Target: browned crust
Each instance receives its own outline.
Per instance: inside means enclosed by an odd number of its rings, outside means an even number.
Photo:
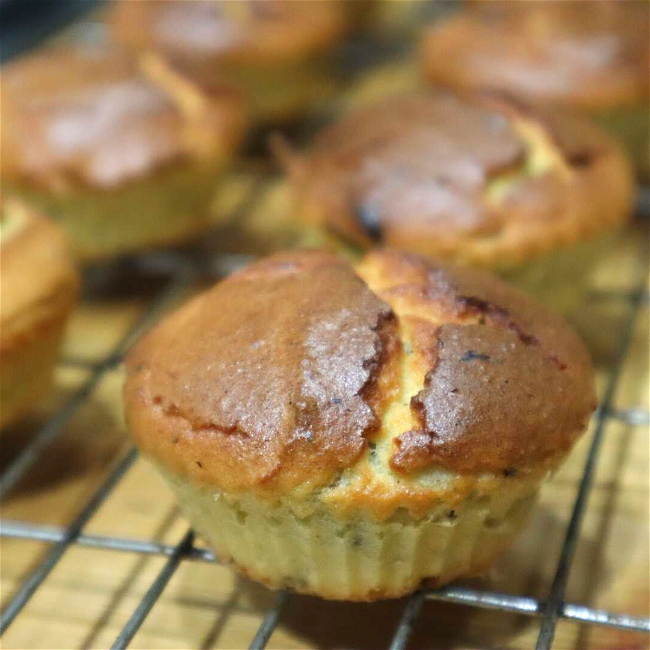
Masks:
[[[423,64],[426,74],[432,81],[463,90],[496,89],[516,94],[533,101],[597,111],[648,102],[649,42],[648,26],[650,18],[648,2],[637,2],[551,2],[521,3],[473,3],[472,8],[461,12],[431,27],[423,40]]]
[[[461,98],[441,89],[395,97],[352,114],[322,132],[305,154],[280,153],[294,189],[300,215],[325,226],[361,245],[382,244],[436,258],[492,267],[515,266],[535,256],[609,230],[629,218],[633,197],[633,176],[629,161],[618,144],[598,128],[580,119],[528,107],[503,96],[489,95]],[[556,168],[536,176],[520,177],[509,194],[495,201],[486,194],[490,181],[520,165],[526,148],[512,125],[513,118],[521,118],[543,130],[559,151],[570,173]]]
[[[227,491],[248,489],[278,495],[300,485],[318,486],[332,481],[339,472],[359,462],[368,437],[378,433],[381,417],[400,389],[399,362],[405,352],[396,328],[399,322],[413,330],[412,351],[425,369],[423,387],[410,401],[417,427],[398,436],[390,457],[391,469],[407,475],[428,467],[441,467],[468,475],[487,471],[506,476],[509,471],[537,472],[560,459],[583,430],[595,404],[592,367],[583,344],[561,321],[491,276],[468,270],[438,268],[420,258],[390,251],[368,254],[355,273],[349,264],[324,252],[301,252],[271,257],[229,278],[173,314],[137,345],[128,358],[125,397],[127,421],[140,448],[173,471],[203,485],[215,485]]]
[[[20,202],[12,199],[3,201],[2,209],[8,213],[8,219],[17,218],[22,221],[14,233],[3,239],[0,251],[0,280],[2,299],[0,303],[0,351],[3,356],[23,347],[44,331],[59,324],[61,320],[67,317],[76,301],[79,284],[79,277],[72,263],[67,241],[61,228],[44,217],[34,213]]]
[[[538,307],[521,294],[492,278],[467,269],[447,270],[433,267],[419,258],[393,253],[370,253],[364,261],[362,272],[374,274],[373,289],[404,319],[417,319],[412,342],[413,352],[427,369],[423,387],[411,400],[411,409],[419,426],[398,436],[390,464],[395,471],[407,473],[438,465],[463,473],[520,471],[541,465],[567,451],[584,428],[596,402],[589,356],[580,340],[555,316]]]
[[[115,47],[55,46],[22,58],[3,69],[2,88],[3,127],[2,131],[3,177],[57,193],[68,193],[87,187],[107,191],[147,176],[159,169],[215,163],[230,156],[244,137],[245,111],[241,93],[229,86],[203,87],[169,67],[161,58],[154,55],[134,57]]]
[[[377,298],[343,261],[323,253],[297,253],[269,258],[229,278],[178,311],[146,337],[127,358],[128,377],[125,388],[126,413],[132,431],[140,446],[176,471],[200,482],[215,482],[231,490],[255,487],[287,489],[310,480],[314,485],[330,481],[336,472],[356,462],[364,449],[366,436],[379,429],[377,413],[381,406],[378,384],[386,359],[394,356],[395,318],[388,306]]]
[[[128,45],[141,49],[161,51],[177,62],[196,69],[221,64],[245,65],[264,69],[287,62],[295,62],[325,50],[341,38],[350,24],[344,2],[297,2],[290,0],[247,0],[226,3],[185,0],[181,2],[149,0],[145,2],[130,0],[115,4],[109,21],[115,38]]]

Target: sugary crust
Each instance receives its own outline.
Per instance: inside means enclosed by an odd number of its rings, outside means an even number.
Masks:
[[[0,279],[2,299],[0,303],[0,350],[3,355],[18,350],[51,326],[58,326],[71,310],[78,292],[79,279],[72,263],[70,253],[62,230],[48,219],[33,213],[19,201],[3,199],[2,209],[4,214],[2,241],[0,249]]]
[[[140,342],[128,357],[125,402],[127,421],[140,448],[174,472],[202,485],[215,485],[226,491],[250,490],[278,496],[304,484],[313,488],[330,483],[346,468],[378,475],[365,454],[368,438],[389,439],[388,462],[381,467],[381,490],[389,494],[398,476],[414,477],[423,469],[439,467],[471,478],[490,471],[501,479],[517,472],[541,474],[565,454],[584,427],[595,405],[592,368],[584,345],[561,321],[491,276],[472,271],[432,266],[421,258],[393,252],[370,253],[356,269],[331,254],[301,252],[272,257],[230,277],[171,316]],[[402,396],[402,383],[415,378],[419,385],[410,398],[410,416],[404,429],[391,431],[384,416]],[[407,355],[413,355],[406,376],[400,374]],[[457,480],[450,491],[461,493]]]
[[[162,52],[178,63],[196,69],[217,64],[252,65],[263,69],[287,62],[298,61],[328,48],[342,37],[348,26],[348,20],[344,2],[297,2],[290,0],[244,0],[224,2],[208,2],[188,0],[181,2],[149,0],[130,0],[116,3],[110,20],[115,38],[139,49],[149,49]]]
[[[529,107],[499,94],[461,97],[441,89],[399,96],[353,113],[320,134],[305,154],[278,149],[294,189],[301,216],[327,227],[361,245],[381,244],[437,258],[491,267],[512,267],[543,253],[605,231],[628,219],[633,199],[633,176],[629,162],[618,144],[598,128],[579,119]],[[526,159],[541,154],[551,160],[546,169],[536,172],[526,169]],[[509,184],[507,192],[495,198],[489,191],[504,178]]]
[[[149,175],[158,169],[219,161],[230,156],[242,140],[245,123],[245,111],[240,93],[229,86],[206,88],[172,70],[161,58],[152,54],[134,57],[115,47],[56,46],[20,59],[3,69],[3,122],[2,137],[4,177],[57,193],[70,193],[85,187],[108,190]]]
[[[647,103],[648,95],[650,10],[647,2],[546,2],[526,3],[508,2],[472,3],[472,7],[432,26],[423,41],[423,64],[426,74],[432,81],[463,90],[496,89],[515,94],[533,101],[591,110],[598,110]]]

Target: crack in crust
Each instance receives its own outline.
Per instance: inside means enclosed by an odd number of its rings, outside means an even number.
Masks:
[[[539,463],[549,461],[570,447],[577,435],[582,431],[595,404],[591,367],[584,346],[560,321],[496,280],[467,270],[434,268],[417,257],[389,253],[369,254],[361,266],[361,272],[374,290],[392,306],[400,320],[418,318],[418,327],[414,329],[413,352],[419,357],[423,371],[422,389],[410,398],[410,407],[414,426],[406,432],[394,432],[395,449],[389,460],[390,468],[401,473],[411,473],[437,464],[462,472],[526,470]]]

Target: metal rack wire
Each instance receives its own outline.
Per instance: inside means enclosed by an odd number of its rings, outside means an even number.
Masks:
[[[408,598],[389,647],[394,650],[405,648],[424,601],[430,599],[474,607],[527,615],[542,619],[536,649],[543,650],[551,647],[558,619],[564,619],[646,633],[650,632],[650,619],[604,611],[564,601],[566,587],[579,538],[581,526],[594,478],[598,455],[608,423],[616,419],[630,425],[648,424],[650,414],[642,409],[615,410],[613,402],[638,312],[648,306],[648,295],[644,286],[635,291],[599,297],[605,300],[621,300],[626,306],[625,324],[600,405],[595,415],[595,429],[552,582],[546,600],[452,585],[440,589],[419,591]],[[114,643],[112,648],[126,648],[142,624],[181,562],[219,562],[210,551],[194,546],[194,534],[190,529],[175,547],[153,541],[84,534],[85,527],[137,459],[137,450],[131,449],[114,464],[101,486],[90,497],[67,527],[60,528],[15,521],[0,521],[0,533],[3,537],[51,543],[49,551],[26,579],[0,614],[0,634],[4,633],[73,544],[108,551],[165,556],[167,560]],[[43,426],[31,442],[6,469],[0,478],[0,499],[5,499],[28,471],[36,465],[50,444],[63,433],[66,425],[83,404],[108,371],[117,366],[131,345],[168,305],[190,286],[197,277],[221,277],[241,264],[242,258],[226,257],[217,258],[162,254],[140,260],[142,267],[168,270],[169,278],[161,291],[152,300],[142,316],[102,361],[85,365],[89,371],[88,378],[63,406]],[[279,591],[249,646],[258,650],[264,647],[281,619],[283,610],[292,595],[287,591]],[[72,365],[84,365],[82,360],[68,360]]]

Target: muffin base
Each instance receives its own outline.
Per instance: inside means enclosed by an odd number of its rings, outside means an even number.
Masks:
[[[186,240],[210,226],[210,199],[214,194],[223,163],[211,166],[174,168],[161,171],[154,176],[132,182],[117,190],[105,191],[86,188],[58,194],[7,181],[3,190],[7,195],[15,194],[51,216],[68,232],[74,255],[82,260],[89,261]]]
[[[457,511],[441,504],[420,520],[413,519],[405,510],[399,509],[387,520],[381,522],[362,511],[341,518],[320,504],[302,513],[287,500],[270,503],[251,495],[231,497],[216,489],[201,489],[185,478],[173,474],[155,463],[178,498],[185,513],[198,533],[204,537],[222,560],[230,563],[243,574],[274,589],[285,588],[334,600],[369,601],[400,596],[413,592],[425,581],[438,586],[459,577],[483,574],[523,527],[536,500],[536,489],[513,501],[504,515],[496,497],[469,498]]]
[[[591,111],[589,116],[601,126],[620,140],[628,151],[633,162],[639,179],[646,182],[650,180],[650,105],[646,103],[639,106],[627,107],[605,111]]]
[[[51,385],[53,370],[61,343],[68,314],[66,311],[46,323],[40,325],[29,335],[17,340],[11,345],[4,346],[1,352],[2,362],[0,366],[0,429],[12,423],[34,407],[48,392]]]

